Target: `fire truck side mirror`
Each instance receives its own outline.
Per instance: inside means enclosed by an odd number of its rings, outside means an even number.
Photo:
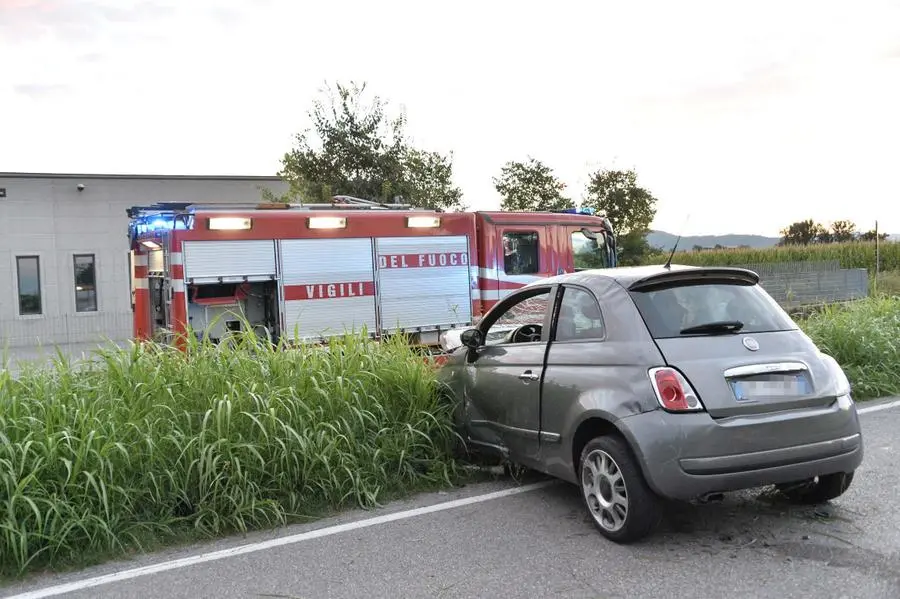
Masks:
[[[460,340],[462,344],[471,349],[476,349],[482,346],[484,342],[484,335],[477,329],[474,328],[465,330],[461,335]]]

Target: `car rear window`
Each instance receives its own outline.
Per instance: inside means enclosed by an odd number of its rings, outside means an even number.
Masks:
[[[778,304],[758,286],[722,283],[704,284],[682,284],[649,291],[633,291],[631,295],[653,338],[665,338],[689,336],[723,334],[723,330],[701,330],[693,332],[681,332],[690,327],[718,323],[741,322],[740,333],[756,333],[793,330],[798,327]]]

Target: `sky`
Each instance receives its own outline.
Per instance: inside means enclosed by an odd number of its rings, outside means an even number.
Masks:
[[[496,209],[500,203],[492,181],[506,161],[534,157],[553,167],[573,197],[580,198],[590,173],[597,168],[635,168],[641,184],[659,198],[653,228],[689,235],[735,233],[773,235],[796,219],[852,220],[861,228],[900,233],[900,0],[613,1],[473,2],[243,0],[0,0],[0,171],[55,172],[273,175],[297,133],[309,126],[308,109],[326,82],[366,82],[370,91],[407,113],[408,130],[419,147],[453,153],[455,179],[471,209]]]

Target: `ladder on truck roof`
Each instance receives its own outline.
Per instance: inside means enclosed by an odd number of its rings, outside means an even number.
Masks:
[[[404,203],[387,203],[363,199],[346,195],[334,195],[331,203],[296,203],[264,202],[252,204],[203,204],[191,203],[163,202],[147,206],[136,206],[125,210],[129,217],[171,214],[186,214],[202,212],[243,210],[247,211],[268,210],[343,210],[347,209],[358,210],[395,210],[437,212],[441,209],[427,209]]]

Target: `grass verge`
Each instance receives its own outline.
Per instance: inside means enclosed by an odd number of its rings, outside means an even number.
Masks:
[[[831,355],[841,364],[852,384],[855,398],[860,400],[871,399],[900,394],[900,296],[881,296],[853,302],[846,305],[827,307],[797,322],[823,351]]]
[[[185,353],[156,343],[101,350],[94,361],[71,363],[61,356],[47,368],[26,367],[15,377],[0,369],[0,574],[6,578],[42,568],[60,568],[157,546],[168,541],[182,542],[298,521],[350,505],[369,507],[402,493],[451,485],[463,475],[450,456],[455,439],[450,420],[452,407],[441,402],[432,369],[399,337],[380,344],[350,336],[332,341],[327,347],[274,348],[248,333],[219,346],[193,340]]]
[[[896,296],[900,296],[900,270],[880,272],[877,276],[870,274],[870,280],[871,288],[881,295]]]

